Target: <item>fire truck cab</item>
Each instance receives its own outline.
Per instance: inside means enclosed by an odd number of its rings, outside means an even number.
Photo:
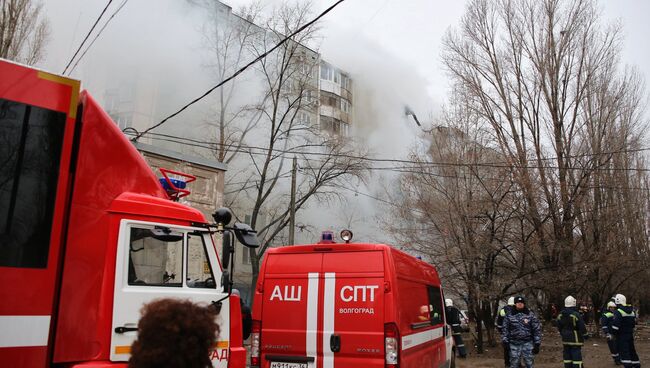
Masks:
[[[211,355],[215,367],[245,367],[246,353],[242,343],[240,305],[238,297],[229,294],[229,280],[221,266],[212,229],[200,211],[174,201],[137,151],[106,113],[88,93],[78,91],[80,82],[0,59],[0,367],[99,367],[126,366],[143,304],[158,298],[182,298],[205,304],[218,302],[221,308],[219,316],[220,337]]]
[[[262,264],[255,292],[251,341],[251,367],[276,368],[421,367],[453,367],[452,343],[451,336],[445,322],[443,296],[439,276],[434,267],[390,246],[382,244],[335,244],[331,243],[284,247],[269,249]]]

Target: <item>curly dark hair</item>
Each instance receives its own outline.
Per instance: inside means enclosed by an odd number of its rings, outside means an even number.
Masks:
[[[215,346],[219,330],[215,317],[218,312],[210,306],[206,307],[194,303],[188,300],[166,299],[158,299],[144,306],[141,311],[142,316],[138,324],[138,337],[131,347],[131,357],[129,361],[129,368],[151,368],[155,367],[178,368],[203,368],[212,366],[209,355],[210,349]]]

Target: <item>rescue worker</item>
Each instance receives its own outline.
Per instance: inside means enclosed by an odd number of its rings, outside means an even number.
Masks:
[[[534,364],[534,355],[539,353],[541,342],[541,325],[539,320],[535,314],[526,307],[524,296],[518,296],[514,298],[515,307],[510,314],[507,314],[504,318],[502,330],[502,343],[509,344],[510,350],[510,368],[519,368],[520,360],[523,359],[526,368],[532,368]]]
[[[467,355],[464,343],[461,334],[462,331],[461,326],[461,314],[459,309],[453,306],[453,299],[445,299],[445,314],[447,318],[447,322],[451,327],[452,331],[452,335],[458,354],[459,358],[466,358]]]
[[[503,330],[502,332],[504,318],[511,312],[514,307],[514,296],[507,299],[507,305],[500,309],[497,316],[496,323],[496,328],[500,335],[503,335]],[[503,344],[504,363],[505,367],[510,367],[510,349],[508,344],[504,343]]]
[[[611,326],[611,330],[615,336],[617,348],[621,362],[625,368],[633,368],[640,367],[640,361],[635,349],[634,342],[634,332],[636,321],[636,315],[632,306],[627,304],[625,295],[620,294],[615,295],[615,301],[617,308],[614,312],[614,316]]]
[[[576,306],[576,299],[570,295],[565,298],[564,303],[565,307],[560,313],[557,318],[557,327],[561,336],[563,347],[563,360],[565,368],[583,368],[582,354],[581,350],[585,339],[589,338],[583,318]]]
[[[614,317],[614,313],[617,308],[615,303],[611,300],[607,305],[607,310],[601,315],[600,322],[601,328],[604,335],[607,339],[607,343],[612,357],[616,366],[621,364],[616,344],[616,340],[614,338],[614,334],[611,327]]]

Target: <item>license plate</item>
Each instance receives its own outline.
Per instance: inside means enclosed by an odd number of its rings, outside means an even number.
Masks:
[[[270,368],[307,368],[307,363],[298,363],[278,362],[271,362]]]

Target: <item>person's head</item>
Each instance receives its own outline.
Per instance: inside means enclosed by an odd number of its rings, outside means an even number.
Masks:
[[[626,298],[624,295],[620,294],[616,294],[615,299],[614,301],[616,305],[626,305]]]
[[[611,301],[609,303],[608,301],[607,308],[611,311],[612,311],[616,309],[617,307],[615,303]]]
[[[514,303],[515,298],[516,297],[512,296],[507,300],[507,305],[512,306],[514,306],[515,302]]]
[[[159,299],[145,305],[141,311],[142,316],[138,323],[138,336],[131,348],[131,357],[129,361],[129,368],[144,368],[163,367],[171,368],[192,367],[203,368],[212,366],[209,355],[210,349],[216,344],[219,327],[216,322],[216,310],[209,306],[204,307],[193,303],[188,300],[166,299]]]
[[[451,299],[445,299],[445,304],[448,308],[449,307],[453,306],[453,300]]]
[[[516,296],[514,299],[515,306],[517,310],[523,310],[525,307],[525,300],[523,296]]]
[[[566,297],[564,302],[564,306],[568,308],[576,307],[576,299],[572,296],[570,295]]]

